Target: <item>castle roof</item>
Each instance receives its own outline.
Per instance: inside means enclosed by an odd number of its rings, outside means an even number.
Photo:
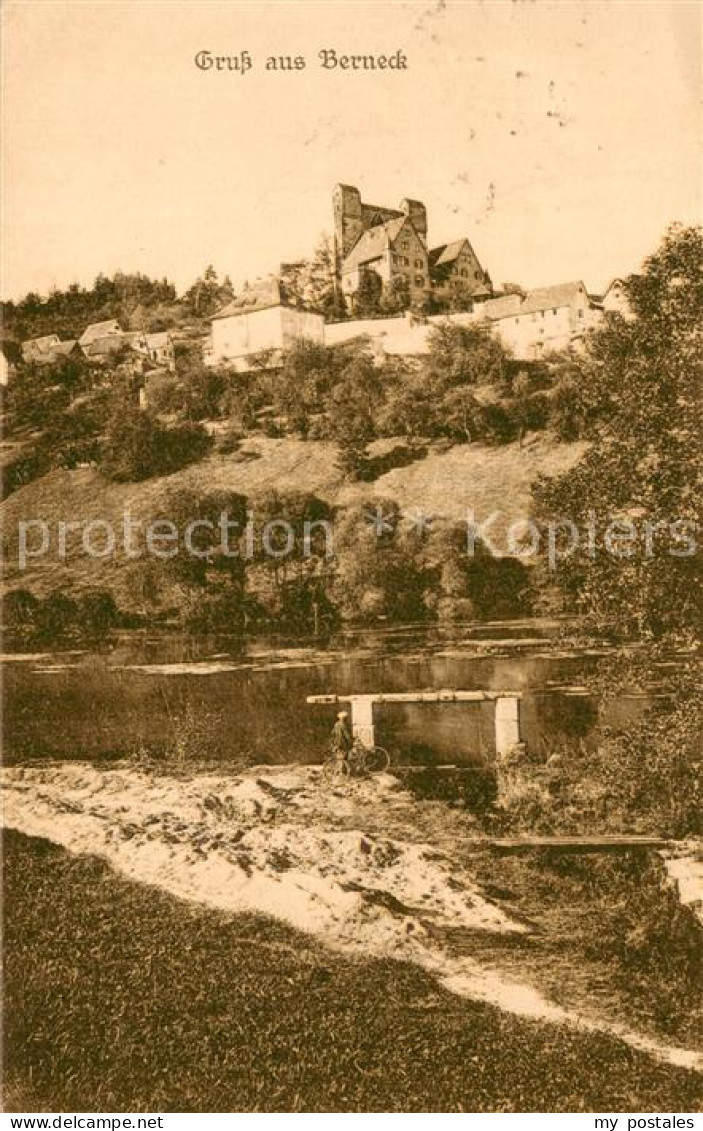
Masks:
[[[345,270],[353,269],[380,257],[395,241],[404,225],[409,222],[405,214],[368,229],[363,233],[344,260],[343,266]]]
[[[447,265],[453,262],[457,259],[463,248],[469,241],[465,238],[464,237],[433,249],[429,252],[429,260],[431,267],[439,267]]]

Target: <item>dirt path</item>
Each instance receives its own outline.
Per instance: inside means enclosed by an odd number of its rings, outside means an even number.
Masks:
[[[526,935],[531,928],[498,900],[483,893],[471,870],[471,849],[476,849],[478,831],[471,817],[437,802],[418,802],[389,775],[332,789],[324,784],[314,767],[259,767],[238,775],[219,773],[173,776],[124,765],[102,770],[83,762],[4,770],[5,824],[28,835],[48,838],[73,852],[103,856],[121,873],[180,897],[233,912],[256,911],[280,918],[347,952],[407,959],[429,969],[451,991],[495,1004],[514,1014],[606,1032],[660,1059],[685,1067],[701,1067],[701,1059],[692,1051],[664,1044],[605,1019],[551,1003],[530,984],[508,977],[497,963],[476,960],[465,946],[459,954],[442,944],[443,930],[477,932],[486,940]],[[485,957],[486,945],[476,948]]]

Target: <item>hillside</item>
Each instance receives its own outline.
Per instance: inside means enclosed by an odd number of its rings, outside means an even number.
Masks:
[[[583,443],[557,443],[545,433],[530,437],[522,447],[515,443],[492,448],[481,444],[457,445],[446,451],[430,447],[425,458],[389,471],[368,483],[346,482],[337,467],[337,447],[331,443],[258,437],[247,439],[238,453],[212,456],[173,475],[136,483],[109,483],[96,469],[56,470],[16,491],[2,506],[6,548],[5,588],[28,588],[41,595],[53,589],[79,591],[90,586],[111,587],[129,608],[129,595],[123,591],[125,568],[129,563],[121,549],[124,512],[129,512],[134,522],[147,522],[162,509],[165,498],[173,491],[232,490],[250,497],[267,490],[312,492],[338,507],[359,506],[372,497],[383,496],[395,500],[408,515],[419,511],[436,518],[463,520],[471,510],[480,521],[497,511],[501,516],[490,529],[496,534],[529,513],[532,484],[539,474],[556,475],[573,465],[584,450]],[[59,557],[57,534],[60,521],[86,524],[97,519],[107,523],[117,532],[118,552],[103,559],[87,557],[81,548],[80,532],[67,536],[65,557]],[[46,522],[51,532],[50,552],[40,557],[29,557],[24,571],[17,566],[17,535],[19,523],[33,520]],[[386,453],[394,442],[386,440],[371,445],[371,456]],[[31,528],[27,543],[30,551],[40,543],[39,527]]]

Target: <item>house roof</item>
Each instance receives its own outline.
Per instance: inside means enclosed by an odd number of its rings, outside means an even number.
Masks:
[[[167,331],[160,331],[146,334],[146,342],[149,349],[158,349],[167,347],[171,342],[171,334]]]
[[[121,335],[109,334],[91,341],[83,345],[84,351],[88,357],[99,356],[106,356],[116,351],[126,344],[130,344],[128,335],[119,334]]]
[[[518,294],[512,294],[489,300],[482,304],[481,311],[490,321],[507,317],[537,312],[571,305],[580,292],[587,293],[581,280],[569,283],[537,288],[526,292],[524,297]]]
[[[274,276],[268,276],[247,286],[241,294],[237,296],[224,307],[212,316],[212,320],[241,315],[286,304],[285,290],[279,279]]]
[[[52,334],[33,339],[27,340],[21,344],[22,356],[26,359],[34,359],[38,356],[49,353],[59,344],[60,340],[57,334]]]
[[[492,320],[498,319],[520,313],[523,300],[521,294],[508,294],[496,298],[490,299],[481,304],[480,312]]]
[[[69,340],[61,341],[53,347],[52,354],[60,356],[68,356],[74,350],[78,343],[76,339],[71,339]]]
[[[557,307],[570,306],[579,292],[586,293],[584,285],[580,280],[568,283],[538,288],[527,292],[520,313],[530,313]]]
[[[366,230],[360,237],[346,257],[343,263],[343,270],[351,270],[379,257],[394,243],[403,227],[411,221],[403,215]]]
[[[59,358],[69,356],[76,347],[78,342],[74,339],[62,341],[56,335],[52,335],[26,342],[22,344],[22,355],[25,361],[33,362],[40,365],[53,363]]]
[[[121,328],[116,320],[112,319],[88,325],[80,337],[79,341],[81,345],[86,345],[90,342],[116,334],[122,334]]]

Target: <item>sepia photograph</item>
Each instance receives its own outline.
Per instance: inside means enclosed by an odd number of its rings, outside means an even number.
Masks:
[[[6,0],[2,9],[2,213],[0,395],[2,478],[2,1130],[187,1131],[197,1123],[224,1131],[233,1113],[470,1114],[479,1131],[514,1127],[635,1131],[703,1128],[703,757],[701,495],[703,464],[703,221],[702,4],[695,0]]]

